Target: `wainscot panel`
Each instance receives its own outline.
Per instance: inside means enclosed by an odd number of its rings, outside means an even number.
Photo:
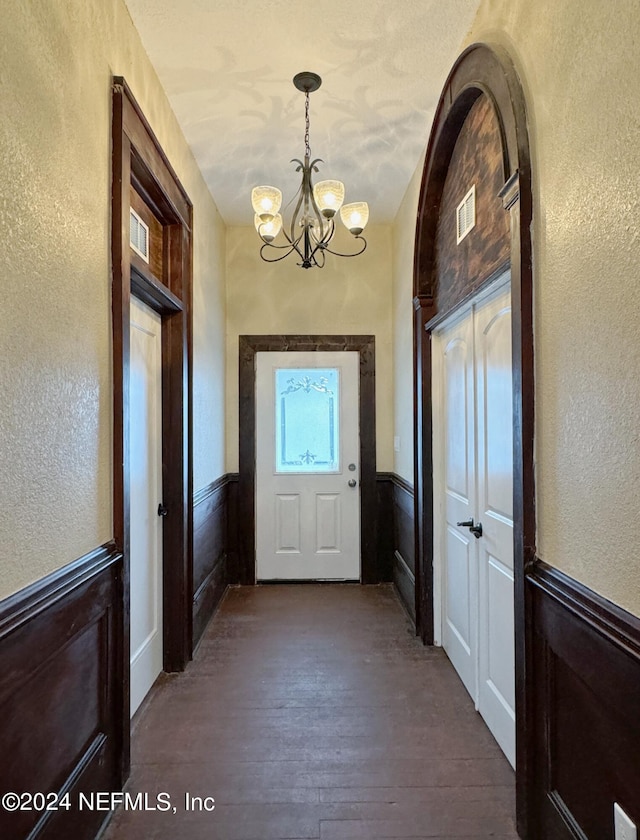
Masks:
[[[44,810],[40,801],[34,800],[32,810],[0,811],[0,836],[8,840],[72,838],[82,840],[94,837],[109,812],[79,806],[81,793],[90,801],[92,792],[119,790],[119,761],[121,741],[119,710],[122,705],[122,662],[117,658],[120,644],[122,555],[109,543],[0,603],[0,735],[0,791],[20,794],[25,805],[36,792],[50,794],[48,805],[62,804],[57,810]]]
[[[194,582],[193,607],[194,648],[199,642],[206,627],[229,584],[236,582],[237,568],[237,529],[236,518],[233,514],[237,484],[237,476],[226,474],[194,495],[194,559],[193,578]]]
[[[415,594],[415,539],[414,496],[413,487],[410,483],[395,474],[393,480],[394,552],[393,580],[405,606],[414,623],[416,619]]]
[[[533,671],[528,680],[528,698],[535,715],[535,727],[531,735],[536,764],[533,810],[539,820],[535,836],[553,838],[587,838],[591,840],[614,840],[614,802],[618,803],[636,824],[640,823],[640,620],[599,596],[567,576],[543,563],[538,563],[526,579],[533,627]]]
[[[378,570],[379,579],[374,582],[390,582],[392,578],[393,540],[393,487],[390,473],[376,473],[377,520],[376,549],[376,566]]]
[[[414,497],[412,484],[394,473],[378,473],[379,525],[379,566],[387,570],[387,579],[393,581],[401,600],[414,624],[416,616],[415,601],[415,538],[414,515]]]

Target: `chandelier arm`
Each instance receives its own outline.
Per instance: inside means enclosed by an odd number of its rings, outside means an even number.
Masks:
[[[294,250],[300,257],[301,255],[299,250],[295,244],[284,246],[274,246],[270,243],[263,243],[260,249],[260,256],[262,260],[268,263],[274,263],[287,258]],[[286,252],[280,256],[272,258],[266,257],[263,252],[266,248],[286,249]]]
[[[284,258],[294,251],[299,255],[301,259],[305,259],[303,254],[298,246],[303,234],[302,232],[296,239],[291,239],[287,233],[286,230],[282,229],[282,233],[287,241],[287,245],[277,245],[272,242],[268,242],[261,238],[262,244],[260,251],[260,255],[265,262],[277,262]],[[286,250],[286,253],[280,257],[272,259],[269,259],[264,256],[262,252],[266,247],[278,250]]]
[[[348,254],[335,251],[326,246],[322,250],[326,251],[336,256],[343,257],[353,257],[357,256],[361,254],[366,250],[367,246],[367,241],[361,235],[356,235],[354,238],[362,241],[362,246],[359,251],[357,251],[351,254]]]

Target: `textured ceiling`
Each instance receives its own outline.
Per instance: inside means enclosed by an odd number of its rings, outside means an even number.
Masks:
[[[302,69],[321,74],[323,86],[311,96],[311,154],[324,160],[316,180],[333,177],[346,182],[346,201],[368,200],[373,223],[391,223],[424,148],[442,86],[473,20],[479,0],[329,0],[310,6],[291,0],[126,0],[133,20],[222,215],[227,224],[253,224],[249,195],[253,186],[266,183],[281,187],[285,204],[298,188],[299,178],[289,160],[304,156],[304,95],[294,88],[290,79]]]

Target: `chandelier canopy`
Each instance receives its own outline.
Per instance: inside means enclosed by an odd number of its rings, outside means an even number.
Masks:
[[[312,173],[319,171],[317,165],[323,161],[318,158],[312,160],[309,139],[309,94],[317,90],[322,82],[321,77],[314,73],[306,71],[297,74],[293,79],[294,86],[305,94],[305,147],[304,160],[295,159],[291,161],[298,164],[296,171],[303,173],[299,190],[289,202],[285,209],[296,202],[288,229],[283,226],[283,218],[281,214],[282,194],[278,188],[270,186],[257,186],[252,191],[252,205],[255,213],[254,224],[262,242],[260,253],[262,259],[268,262],[277,262],[294,253],[301,259],[298,265],[304,268],[324,267],[326,252],[339,256],[352,257],[363,253],[367,244],[362,234],[368,220],[369,210],[366,201],[344,204],[345,188],[342,182],[335,180],[320,181],[314,185],[312,181]],[[335,232],[335,217],[338,210],[342,222],[359,242],[359,250],[348,254],[333,251],[329,246]],[[276,239],[281,232],[286,244],[277,244]]]

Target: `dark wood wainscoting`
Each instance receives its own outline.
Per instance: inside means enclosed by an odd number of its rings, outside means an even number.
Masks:
[[[415,591],[415,509],[413,485],[395,474],[393,480],[394,549],[393,568],[393,581],[408,612],[415,624],[416,618]]]
[[[194,496],[194,518],[193,619],[194,649],[198,642],[229,584],[237,581],[237,518],[234,512],[237,506],[238,475],[226,474],[198,492]]]
[[[79,794],[120,789],[122,683],[118,659],[122,601],[122,556],[109,543],[0,603],[0,777],[1,792],[68,794],[69,809],[44,811],[40,808],[10,813],[0,808],[0,836],[8,840],[72,838],[82,840],[94,838],[108,812],[78,807]]]
[[[393,581],[401,600],[414,624],[416,619],[415,594],[415,536],[414,495],[413,486],[407,481],[394,473],[378,473],[379,527],[379,556],[378,565],[385,574],[385,580]]]
[[[533,626],[533,670],[528,681],[528,702],[535,715],[530,747],[537,764],[531,791],[532,800],[530,811],[539,821],[530,837],[614,840],[613,802],[618,803],[636,824],[640,821],[640,619],[622,610],[562,573],[539,562],[527,577],[527,593]]]

